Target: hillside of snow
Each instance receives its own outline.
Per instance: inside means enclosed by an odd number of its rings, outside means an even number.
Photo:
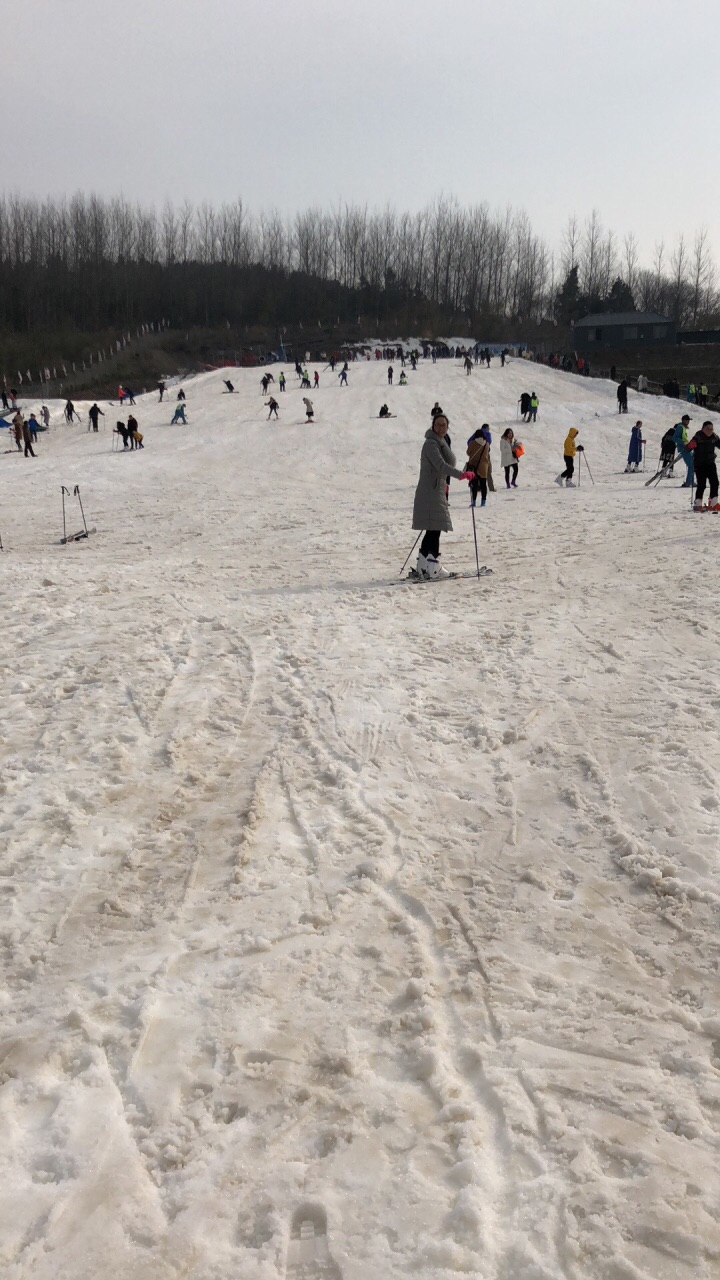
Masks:
[[[720,694],[715,637],[720,518],[690,513],[683,467],[656,488],[623,471],[632,423],[643,419],[650,475],[679,404],[631,394],[629,415],[617,417],[614,385],[497,359],[489,370],[423,361],[406,388],[388,388],[384,361],[351,366],[347,390],[323,369],[320,390],[302,393],[290,368],[278,422],[267,422],[259,370],[231,372],[238,394],[225,395],[219,371],[186,382],[188,426],[169,426],[175,398],[137,397],[144,451],[112,451],[117,406],[104,405],[99,434],[64,424],[59,402],[31,460],[0,439],[3,712],[0,973],[0,1270],[5,1280],[452,1280],[709,1280],[720,1275],[720,987],[718,974]],[[435,400],[446,410],[459,461],[471,430],[491,424],[496,492],[476,514],[483,578],[413,586],[397,579],[408,550],[420,449]],[[540,395],[538,424],[516,427],[525,447],[518,492],[505,492],[498,443],[525,389]],[[441,539],[445,567],[470,572],[476,564],[466,484],[451,482],[452,532]],[[579,489],[555,486],[569,426],[587,449]],[[77,527],[76,484],[94,535],[62,547],[61,484],[69,488],[68,523]],[[301,394],[315,401],[316,423],[305,426]],[[397,419],[376,419],[385,400]]]

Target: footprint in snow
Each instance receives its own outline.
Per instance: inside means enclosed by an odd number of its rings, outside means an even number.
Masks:
[[[342,1280],[341,1270],[330,1254],[327,1238],[327,1217],[325,1211],[321,1206],[313,1204],[304,1204],[299,1207],[293,1216],[288,1250],[286,1280]]]

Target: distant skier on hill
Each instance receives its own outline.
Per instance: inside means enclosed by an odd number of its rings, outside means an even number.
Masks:
[[[103,412],[95,402],[89,410],[89,419],[93,432],[98,432],[98,416],[105,416]]]
[[[465,355],[463,363],[467,377],[472,374],[472,361],[469,355]]]
[[[187,425],[186,412],[186,407],[184,403],[180,403],[176,407],[173,417],[171,421],[171,426],[181,422],[183,425]]]
[[[225,380],[224,383],[228,393],[234,393],[235,390],[232,382],[228,380]]]
[[[387,376],[388,384],[392,386],[393,380],[393,376],[394,372],[392,364],[387,369]]]
[[[162,403],[163,399],[166,389],[166,384],[162,381],[158,381],[159,403]]]
[[[527,421],[527,416],[530,412],[531,402],[531,398],[530,393],[523,392],[519,400],[520,412],[523,422]]]
[[[530,407],[528,417],[528,422],[537,422],[537,414],[539,406],[539,400],[535,392],[533,391],[530,398]]]
[[[348,386],[348,369],[346,364],[339,375],[340,386]]]
[[[275,419],[278,419],[278,411],[279,405],[272,395],[266,403],[266,407],[269,407],[268,422],[274,413]]]
[[[618,384],[617,393],[618,413],[628,413],[628,384],[626,379],[624,379]]]
[[[282,392],[284,392],[286,388],[286,378],[284,372],[280,371],[278,382],[279,390]]]
[[[383,404],[379,411],[378,417],[382,419],[383,418],[388,418],[392,416],[387,405],[388,404]]]
[[[306,422],[311,423],[314,418],[314,407],[312,402],[308,397],[303,397],[303,401],[306,411]]]

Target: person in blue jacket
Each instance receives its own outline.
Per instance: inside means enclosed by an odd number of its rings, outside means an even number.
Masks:
[[[680,454],[687,467],[687,473],[686,478],[681,487],[692,487],[694,483],[694,461],[692,451],[688,449],[688,426],[691,420],[690,416],[685,413],[679,423],[675,425],[673,432],[673,439],[675,444],[676,452]]]
[[[642,433],[642,421],[637,421],[631,432],[626,472],[637,472],[642,460],[642,450],[643,446]]]

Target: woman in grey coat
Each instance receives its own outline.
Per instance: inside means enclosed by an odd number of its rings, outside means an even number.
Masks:
[[[442,414],[434,418],[432,426],[426,433],[421,453],[420,474],[415,496],[413,514],[413,529],[425,531],[417,561],[417,573],[419,577],[433,579],[451,576],[439,563],[439,550],[440,532],[453,531],[446,491],[446,479],[449,475],[466,481],[475,477],[472,471],[460,471],[455,467],[456,457],[445,440],[448,429],[448,419]]]

